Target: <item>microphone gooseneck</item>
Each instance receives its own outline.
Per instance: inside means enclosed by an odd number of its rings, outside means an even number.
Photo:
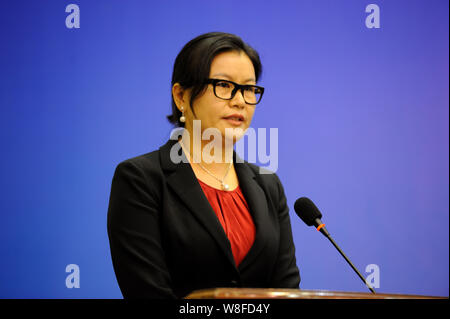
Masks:
[[[307,226],[313,226],[325,236],[330,240],[333,245],[339,252],[356,273],[369,289],[372,293],[376,293],[375,291],[365,279],[358,270],[343,252],[333,239],[325,227],[325,224],[321,222],[322,214],[316,206],[310,199],[305,197],[300,197],[302,198],[297,199],[294,205],[294,209],[297,215],[304,221]]]

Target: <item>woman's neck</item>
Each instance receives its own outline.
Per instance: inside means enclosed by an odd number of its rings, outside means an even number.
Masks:
[[[193,134],[189,134],[188,130],[184,130],[182,137],[178,140],[187,156],[190,163],[195,165],[196,164],[205,167],[209,170],[220,175],[227,170],[233,158],[233,143],[229,141],[227,142],[223,137],[214,139],[214,137],[210,140],[205,140],[194,138]]]

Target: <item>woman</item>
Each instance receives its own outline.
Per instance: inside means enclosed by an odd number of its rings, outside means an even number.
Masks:
[[[172,80],[172,113],[167,119],[184,130],[178,139],[170,140],[158,150],[124,161],[117,166],[112,183],[108,214],[108,230],[113,266],[124,298],[181,298],[194,290],[218,287],[250,287],[299,288],[300,277],[296,262],[288,209],[282,185],[275,174],[261,174],[257,166],[240,160],[233,151],[233,145],[249,126],[264,89],[256,84],[261,73],[261,65],[258,53],[235,35],[216,32],[201,35],[187,43],[176,58]],[[212,132],[207,140],[198,139],[194,129]],[[181,155],[182,161],[177,161],[174,155]],[[214,142],[214,149],[207,145]],[[234,128],[234,136],[228,133]]]

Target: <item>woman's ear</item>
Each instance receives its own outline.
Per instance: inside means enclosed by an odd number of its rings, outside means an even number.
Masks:
[[[181,107],[185,107],[184,108],[185,111],[187,107],[187,103],[189,95],[186,89],[182,88],[182,87],[179,83],[175,83],[172,88],[172,95],[175,103],[178,109],[181,111]]]

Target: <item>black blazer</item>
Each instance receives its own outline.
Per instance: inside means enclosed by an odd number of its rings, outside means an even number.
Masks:
[[[256,227],[255,241],[245,259],[236,267],[228,238],[202,190],[189,163],[174,164],[170,158],[170,149],[177,141],[170,140],[156,151],[123,161],[116,168],[112,183],[109,205],[107,226],[113,265],[120,289],[125,298],[180,298],[197,289],[223,287],[298,288],[300,281],[299,271],[297,267],[289,215],[283,188],[276,174],[260,174],[257,166],[246,162],[236,163],[236,153],[234,153],[235,168],[241,188],[247,202]]]

